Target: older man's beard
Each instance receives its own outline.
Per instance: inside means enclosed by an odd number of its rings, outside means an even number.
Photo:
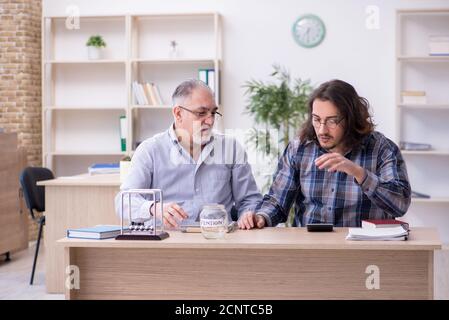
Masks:
[[[193,125],[193,134],[192,141],[193,139],[193,144],[198,145],[203,145],[207,143],[210,140],[212,132],[212,127],[208,125],[202,125],[202,127],[200,122],[195,122]],[[208,131],[203,131],[203,130],[207,130]]]

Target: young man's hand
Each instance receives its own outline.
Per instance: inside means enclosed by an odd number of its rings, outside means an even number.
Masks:
[[[343,172],[354,177],[360,185],[365,178],[366,174],[365,169],[361,167],[355,163],[351,161],[339,153],[328,153],[321,156],[315,160],[315,165],[320,169],[326,169],[330,172]]]
[[[248,230],[256,227],[259,228],[263,228],[266,224],[265,218],[263,216],[255,214],[255,212],[250,211],[246,211],[248,212],[243,213],[241,217],[239,218],[238,223],[239,228]]]

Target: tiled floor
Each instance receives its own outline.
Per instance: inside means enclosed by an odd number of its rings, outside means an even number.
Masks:
[[[64,299],[64,295],[60,294],[47,294],[45,290],[45,267],[44,263],[45,257],[45,251],[42,245],[39,255],[33,286],[29,285],[31,271],[35,247],[35,242],[33,242],[28,249],[14,254],[13,253],[11,262],[4,262],[4,256],[0,256],[0,299],[31,299],[35,300],[60,299]],[[435,299],[449,299],[449,246],[445,246],[443,250],[435,252]]]

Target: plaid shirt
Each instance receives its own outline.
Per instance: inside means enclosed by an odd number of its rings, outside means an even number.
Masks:
[[[411,201],[411,190],[405,164],[399,149],[394,143],[379,132],[373,132],[365,138],[359,146],[345,154],[345,157],[364,168],[367,174],[362,184],[358,184],[355,178],[342,172],[329,172],[325,169],[321,170],[314,164],[315,159],[327,152],[315,142],[309,141],[302,143],[297,139],[290,142],[279,161],[272,185],[268,193],[256,209],[257,213],[265,217],[268,226],[274,226],[281,222],[285,222],[294,200],[295,208],[294,226],[304,226],[309,223],[331,223],[337,226],[355,226],[360,227],[362,219],[389,219],[402,216],[406,213]]]

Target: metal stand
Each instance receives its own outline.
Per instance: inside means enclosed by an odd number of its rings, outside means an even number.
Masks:
[[[121,196],[122,203],[121,218],[121,233],[114,239],[119,240],[162,240],[168,238],[169,234],[163,230],[163,205],[162,190],[158,189],[129,189],[131,190],[122,191]],[[136,225],[132,222],[131,211],[131,194],[146,194],[152,196],[152,200],[156,203],[160,203],[160,211],[159,209],[161,225],[159,231],[157,224],[157,212],[154,213],[152,221],[152,227],[143,227],[143,222]],[[124,200],[125,195],[128,195],[128,218],[130,222],[130,226],[125,230],[123,226],[124,214]]]

